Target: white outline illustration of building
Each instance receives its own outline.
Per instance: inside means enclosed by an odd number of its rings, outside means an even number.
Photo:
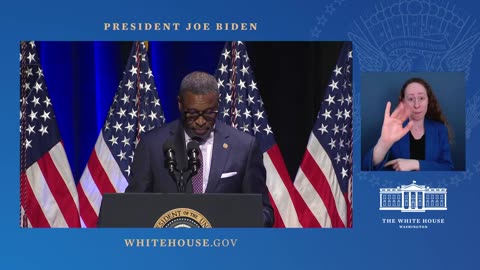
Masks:
[[[403,212],[423,212],[433,210],[447,210],[447,188],[433,188],[423,185],[417,185],[416,181],[412,181],[412,184],[406,185],[401,185],[400,187],[392,188],[380,188],[380,210],[395,210]]]

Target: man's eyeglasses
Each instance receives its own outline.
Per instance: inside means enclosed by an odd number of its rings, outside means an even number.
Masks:
[[[218,111],[216,110],[208,110],[200,112],[195,110],[186,110],[188,111],[184,111],[185,119],[189,121],[194,121],[198,119],[201,115],[206,121],[212,122],[210,121],[214,121],[218,113]]]

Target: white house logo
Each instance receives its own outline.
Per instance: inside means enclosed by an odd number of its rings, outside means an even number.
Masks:
[[[406,212],[422,212],[434,210],[436,211],[441,210],[447,210],[447,188],[433,188],[423,185],[417,185],[415,180],[412,183],[408,185],[401,185],[400,187],[392,188],[380,188],[379,202],[380,206],[379,209],[383,211],[388,210]]]

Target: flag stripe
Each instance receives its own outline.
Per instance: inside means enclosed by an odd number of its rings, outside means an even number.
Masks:
[[[67,226],[67,224],[54,197],[38,164],[39,163],[35,163],[27,169],[27,177],[34,196],[47,220],[49,221],[49,227],[63,227]]]
[[[312,187],[321,198],[330,218],[332,223],[331,225],[335,227],[345,227],[347,223],[346,220],[346,207],[343,195],[339,186],[335,172],[331,164],[331,161],[321,145],[317,141],[315,136],[311,136],[308,147],[301,165],[302,171],[306,177],[298,179],[298,187],[295,180],[295,184],[305,199],[312,196],[315,196],[314,191],[309,189],[300,189],[299,187],[305,184],[303,181],[309,181]],[[317,217],[322,215],[320,209],[314,207],[309,203],[310,207]],[[309,153],[317,153],[314,157]]]
[[[88,181],[85,181],[78,184],[78,193],[81,212],[80,210],[80,215],[82,223],[82,228],[83,226],[90,227],[95,227],[98,216],[98,213],[97,213],[92,205],[95,205],[89,197],[93,194],[95,193],[88,189],[86,189],[90,191],[86,194],[84,190],[83,184]],[[93,181],[88,182],[90,186],[95,186],[94,184],[92,185]],[[88,168],[84,171],[84,175],[87,171],[89,174]],[[101,197],[100,195],[100,199],[101,201]],[[89,196],[86,195],[88,194]]]
[[[95,183],[101,194],[107,193],[111,193],[115,192],[115,189],[111,182],[98,157],[96,151],[93,151],[91,155],[90,159],[87,165],[88,169],[90,172],[92,178]]]
[[[103,172],[106,174],[112,189],[114,190],[110,190],[101,191],[102,194],[109,192],[123,192],[128,185],[128,181],[127,181],[118,164],[112,154],[104,139],[103,133],[101,132],[98,140],[95,146],[95,151],[100,165],[103,169]]]
[[[286,186],[285,181],[281,175],[282,171],[281,170],[277,170],[275,165],[277,156],[273,152],[270,156],[269,151],[264,154],[264,165],[266,169],[267,173],[267,177],[266,181],[269,192],[273,200],[270,202],[275,204],[277,208],[278,214],[277,216],[281,217],[281,222],[276,222],[276,225],[285,224],[288,221],[290,227],[301,227],[296,214],[293,203],[292,199],[288,196],[289,192]],[[275,153],[275,144],[271,150]]]
[[[76,195],[76,189],[69,165],[64,163],[67,159],[62,141],[60,141],[42,158],[38,162],[40,168],[52,193],[56,200],[69,227],[78,227],[79,223],[78,206],[78,199]]]
[[[29,179],[25,185],[26,197],[28,198],[25,203],[28,205],[23,206],[24,212],[26,208],[28,212],[26,213],[28,221],[33,227],[45,228],[49,228],[50,225],[40,205],[37,200],[30,184],[30,180]],[[27,177],[28,180],[28,174]]]

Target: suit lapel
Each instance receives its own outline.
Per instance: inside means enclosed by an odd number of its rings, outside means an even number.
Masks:
[[[212,158],[209,177],[208,179],[208,183],[205,193],[216,191],[216,187],[219,183],[221,175],[223,172],[231,147],[229,147],[229,135],[227,131],[222,123],[217,122],[215,129],[214,143],[213,144]]]

